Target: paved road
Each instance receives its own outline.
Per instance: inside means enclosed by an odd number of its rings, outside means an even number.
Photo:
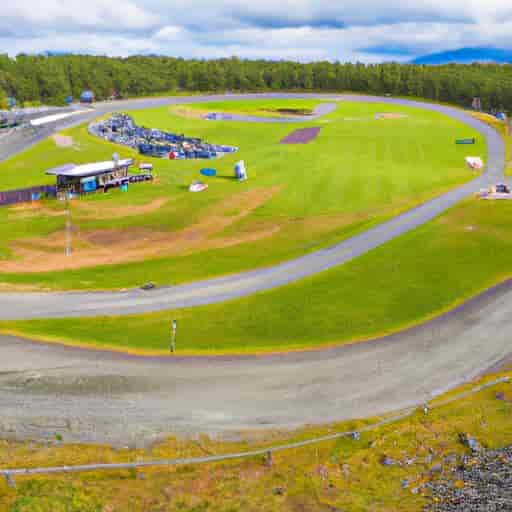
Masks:
[[[494,365],[511,351],[512,336],[506,327],[512,319],[512,285],[507,283],[441,318],[406,332],[379,340],[327,350],[276,356],[227,358],[137,358],[124,355],[47,345],[8,337],[0,337],[0,357],[2,361],[0,376],[0,437],[32,438],[51,437],[58,431],[68,441],[105,442],[117,445],[145,444],[170,434],[192,435],[203,433],[235,438],[238,431],[270,428],[287,429],[310,423],[326,423],[331,421],[368,416],[421,403],[431,396],[472,378]]]
[[[363,96],[349,96],[350,101],[381,102],[419,107],[443,113],[463,122],[477,130],[486,138],[488,149],[488,161],[485,173],[469,183],[436,198],[389,221],[327,249],[317,251],[296,259],[271,267],[178,286],[158,289],[148,292],[137,290],[122,292],[68,293],[0,293],[0,319],[23,319],[53,317],[93,316],[103,314],[120,315],[163,310],[181,307],[190,307],[229,300],[277,287],[303,278],[344,263],[392,239],[425,223],[477,190],[503,179],[505,151],[503,141],[496,131],[462,111],[454,108],[427,103],[398,99]],[[69,119],[48,130],[76,124],[110,110],[145,108],[172,103],[202,102],[217,99],[217,97],[192,97],[188,98],[162,98],[98,104],[95,113],[87,113],[80,119]],[[240,97],[228,95],[221,99]],[[264,95],[282,97],[287,95]]]

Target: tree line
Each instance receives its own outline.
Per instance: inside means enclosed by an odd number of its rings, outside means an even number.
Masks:
[[[78,99],[83,90],[92,90],[99,101],[116,94],[122,97],[155,95],[181,91],[221,92],[226,91],[310,91],[333,92],[349,91],[358,93],[385,94],[418,97],[470,107],[473,97],[481,97],[482,109],[512,111],[512,65],[479,64],[430,66],[394,63],[374,64],[327,62],[303,63],[288,61],[245,60],[237,58],[210,60],[199,60],[157,56],[134,56],[126,58],[80,55],[41,56],[21,54],[13,58],[0,54],[0,107],[6,107],[8,97],[16,98],[18,104],[36,103],[63,104],[68,96]]]

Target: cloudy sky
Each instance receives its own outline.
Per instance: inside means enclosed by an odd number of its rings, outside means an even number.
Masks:
[[[236,55],[249,58],[291,59],[306,61],[323,59],[344,61],[355,60],[366,62],[389,60],[409,60],[417,55],[466,46],[492,46],[512,48],[512,2],[506,0],[214,0],[3,0],[0,9],[0,51],[14,55],[19,52],[64,51],[125,56],[130,54],[153,53],[176,56],[210,58]]]

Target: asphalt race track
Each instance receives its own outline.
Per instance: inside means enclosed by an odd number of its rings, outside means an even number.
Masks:
[[[486,138],[488,147],[487,166],[484,174],[469,183],[442,195],[389,221],[329,248],[311,253],[299,258],[270,267],[173,287],[161,288],[147,292],[136,290],[122,292],[44,293],[0,293],[0,320],[63,317],[132,314],[209,304],[233,299],[286,284],[344,263],[394,238],[427,222],[466,197],[483,187],[503,180],[505,152],[503,141],[498,133],[489,126],[458,109],[434,104],[397,99],[362,96],[350,96],[350,101],[381,102],[419,107],[440,112],[464,122],[477,130]],[[141,108],[176,102],[180,103],[210,101],[217,97],[202,97],[138,100],[99,104],[94,114],[88,113],[63,122],[64,125],[77,124],[115,107],[118,110]],[[239,98],[239,96],[222,96],[222,98]],[[271,97],[287,97],[283,93]],[[58,126],[46,129],[59,130]]]
[[[451,312],[423,325],[383,339],[326,350],[256,357],[208,358],[145,358],[36,343],[6,336],[0,337],[0,356],[3,362],[0,374],[0,437],[51,437],[57,431],[67,440],[110,443],[118,445],[147,443],[169,434],[196,434],[202,432],[231,436],[242,430],[264,428],[293,428],[308,423],[319,423],[372,415],[415,404],[472,378],[495,365],[510,354],[512,337],[505,328],[512,315],[512,284],[504,283]],[[503,180],[504,150],[502,139],[494,130],[459,110],[438,105],[386,98],[349,96],[352,101],[375,101],[411,105],[443,112],[478,129],[488,140],[488,165],[484,175],[467,184],[368,231],[332,247],[274,267],[171,288],[121,293],[0,294],[0,317],[5,319],[104,314],[123,314],[218,302],[281,285],[345,262],[431,219],[481,187]],[[142,100],[99,105],[94,113],[77,116],[71,123],[76,124],[112,109],[123,110],[148,107],[175,102],[210,101],[216,97]]]
[[[323,424],[336,420],[370,416],[421,403],[432,396],[473,378],[499,362],[511,352],[511,332],[504,327],[512,317],[512,285],[507,283],[475,299],[456,311],[416,328],[385,338],[332,349],[259,357],[203,358],[144,358],[112,353],[36,343],[0,335],[0,355],[2,362],[0,377],[0,438],[54,438],[55,433],[60,433],[65,441],[98,442],[119,446],[147,444],[169,435],[194,435],[205,433],[230,438],[245,430],[294,428],[307,424]]]

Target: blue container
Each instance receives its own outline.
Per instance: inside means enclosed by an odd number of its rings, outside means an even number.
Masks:
[[[85,192],[93,192],[97,190],[97,183],[96,178],[92,177],[94,178],[88,178],[83,180],[82,184],[84,193]]]
[[[95,97],[93,92],[89,90],[85,90],[87,91],[83,91],[80,97],[80,101],[83,103],[91,103],[94,101],[94,97]]]

